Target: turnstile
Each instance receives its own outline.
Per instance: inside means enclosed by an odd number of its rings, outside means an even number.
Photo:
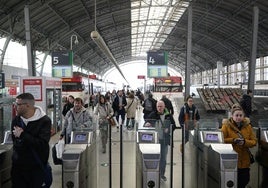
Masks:
[[[207,181],[207,176],[208,172],[207,168],[208,164],[208,150],[209,146],[213,143],[223,143],[223,138],[222,133],[223,132],[214,130],[215,131],[205,131],[203,130],[198,132],[199,136],[199,138],[197,144],[197,151],[198,177],[198,188],[208,188]]]
[[[71,140],[70,144],[66,144],[64,150],[62,157],[63,165],[63,182],[62,184],[64,188],[93,188],[97,186],[96,162],[96,152],[95,133],[93,132],[83,131],[73,131],[71,134]]]
[[[160,144],[144,144],[140,143],[138,146],[139,150],[137,154],[137,161],[138,159],[137,166],[137,174],[142,181],[138,182],[137,180],[137,188],[159,188],[160,186],[159,161],[160,163]]]
[[[65,146],[64,151],[62,155],[63,167],[63,187],[66,188],[87,188],[87,171],[86,167],[87,161],[87,157],[86,155],[88,146],[85,144],[68,144],[66,145]]]
[[[231,144],[211,144],[208,149],[208,159],[207,166],[208,164],[207,183],[207,188],[236,188],[237,186],[237,163],[238,157],[237,153],[233,150],[233,148]]]
[[[190,149],[192,160],[191,172],[193,176],[194,181],[191,182],[192,186],[199,188],[208,188],[207,182],[208,166],[208,149],[211,144],[218,144],[223,143],[223,137],[222,133],[218,128],[218,122],[213,119],[205,119],[201,121],[200,121],[197,128],[193,129],[195,130],[190,131],[189,144],[193,147],[190,147]]]
[[[139,127],[137,133],[137,137],[136,158],[136,187],[139,188],[159,188],[160,186],[160,176],[159,172],[160,154],[160,146],[158,138],[158,133],[155,129],[155,127],[150,125],[151,126]]]
[[[0,187],[3,188],[10,188],[11,186],[11,176],[12,158],[12,152],[13,145],[11,135],[11,131],[6,131],[4,136],[4,140],[2,144],[0,146]]]
[[[259,173],[258,180],[259,180],[257,186],[260,187],[268,187],[268,182],[267,178],[268,170],[268,131],[268,119],[260,119],[258,123],[259,126],[258,133],[259,138],[257,139],[259,140],[258,147],[258,154],[257,159],[259,164],[261,168],[258,168],[258,175]],[[250,182],[251,186],[252,185],[254,184]],[[253,169],[251,171],[255,169],[253,167]],[[252,177],[251,179],[253,179]]]

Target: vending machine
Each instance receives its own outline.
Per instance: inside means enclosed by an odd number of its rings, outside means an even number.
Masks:
[[[62,117],[61,113],[62,109],[61,95],[62,85],[61,80],[60,78],[46,77],[22,77],[20,83],[20,92],[23,93],[30,93],[34,96],[36,105],[41,107],[51,119],[52,123],[51,133],[52,135],[58,132],[60,129],[62,122]]]

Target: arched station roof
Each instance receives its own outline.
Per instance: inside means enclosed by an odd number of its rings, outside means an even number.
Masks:
[[[96,29],[100,34],[119,65],[134,60],[146,60],[146,50],[160,50],[167,51],[169,55],[169,66],[181,73],[185,73],[188,12],[188,5],[192,4],[192,37],[191,72],[194,73],[215,68],[218,61],[222,61],[224,66],[250,59],[253,24],[253,7],[257,6],[259,10],[259,17],[257,51],[257,57],[268,55],[268,0],[195,0],[191,1],[167,0],[65,0],[30,0],[26,1],[16,0],[1,0],[0,9],[0,36],[5,37],[10,36],[15,41],[25,44],[25,30],[24,9],[26,2],[30,9],[31,34],[33,50],[48,51],[70,50],[72,35],[77,35],[79,44],[72,44],[75,65],[80,66],[91,72],[102,75],[114,66],[93,41],[89,35]]]

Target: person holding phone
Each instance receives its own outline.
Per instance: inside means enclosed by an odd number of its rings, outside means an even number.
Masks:
[[[224,142],[232,144],[233,148],[238,154],[238,162],[237,166],[238,170],[237,179],[237,188],[245,188],[248,183],[249,183],[250,177],[250,163],[251,165],[250,157],[250,153],[251,155],[249,148],[256,146],[257,142],[257,140],[252,128],[249,118],[245,117],[244,112],[242,108],[239,104],[234,104],[231,109],[231,117],[228,119],[223,120],[222,126],[221,130],[222,130],[224,138]]]

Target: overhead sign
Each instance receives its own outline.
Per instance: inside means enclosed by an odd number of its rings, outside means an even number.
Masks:
[[[168,63],[168,56],[167,52],[163,52],[159,51],[157,52],[149,52],[151,51],[147,52],[147,74],[149,78],[160,77],[167,77],[168,75],[167,65]]]
[[[88,75],[88,78],[92,79],[96,79],[98,77],[94,74],[90,75]]]
[[[73,63],[73,52],[71,51],[64,51],[60,52],[52,52],[52,76],[55,77],[72,77],[73,69],[72,71]]]
[[[165,52],[149,52],[151,51],[147,52],[147,64],[150,65],[167,65],[167,53]]]
[[[138,75],[138,79],[145,79],[145,75]]]

